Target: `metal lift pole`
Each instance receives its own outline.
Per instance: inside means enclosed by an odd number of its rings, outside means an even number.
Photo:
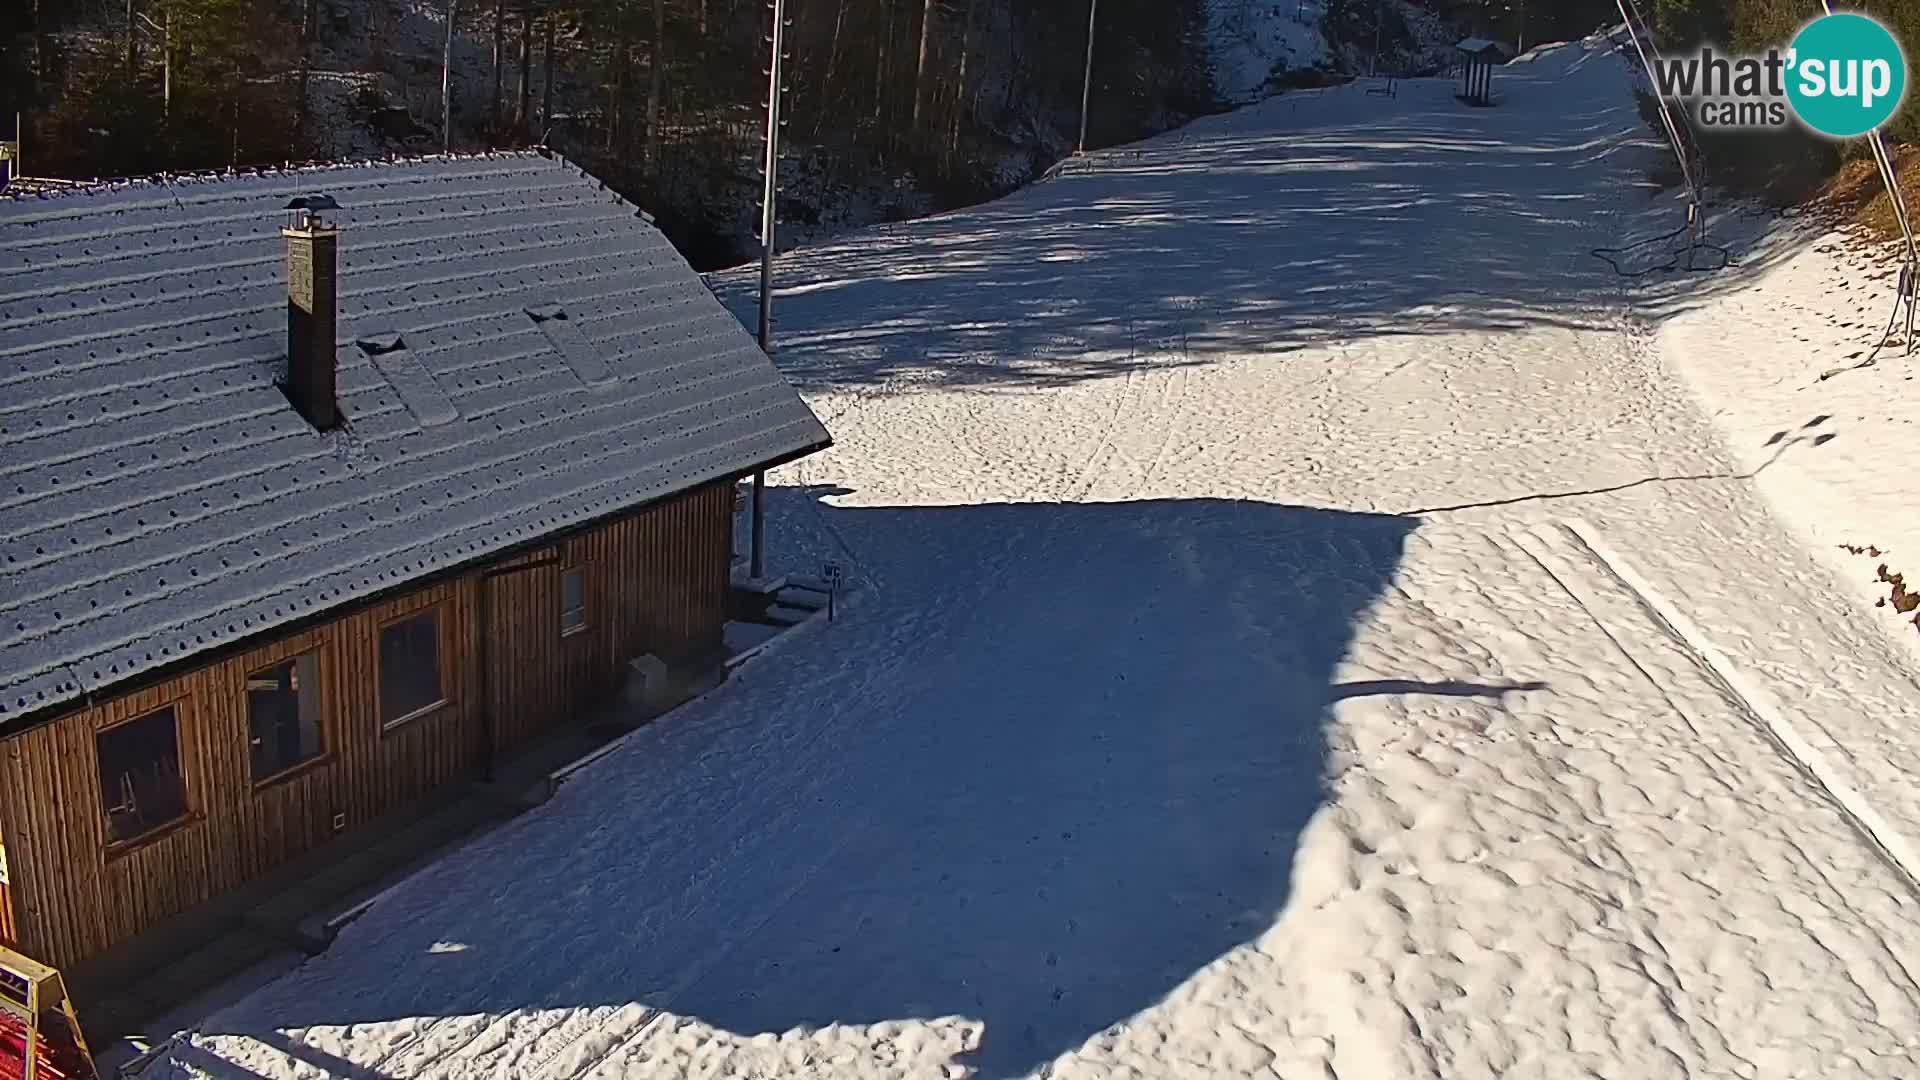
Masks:
[[[1905,257],[1897,282],[1900,303],[1905,305],[1905,355],[1912,355],[1914,347],[1915,304],[1920,288],[1920,248],[1917,244],[1894,168],[1893,159],[1886,145],[1882,129],[1877,127],[1871,133],[1869,144],[1903,238]],[[1822,0],[1823,9],[1827,15],[1835,14],[1829,0]]]
[[[771,312],[778,184],[781,118],[785,16],[785,0],[773,0],[770,4],[773,22],[770,40],[769,90],[767,108],[761,236],[762,245],[758,339],[761,347],[770,357],[774,350]]]
[[[784,90],[785,0],[772,0],[769,77],[761,236],[762,245],[758,339],[763,351],[770,359],[775,351],[772,317],[773,269],[776,235],[776,216],[780,151],[781,107]],[[764,471],[756,471],[752,479],[751,514],[750,577],[757,581],[764,577]]]
[[[1649,53],[1651,40],[1642,41],[1647,29],[1632,0],[1615,0],[1657,102],[1662,123],[1681,169],[1689,197],[1688,221],[1694,235],[1689,240],[1698,240],[1697,231],[1702,223],[1700,213],[1702,194],[1690,152],[1691,141],[1681,136],[1679,122],[1675,120],[1665,97],[1661,92],[1656,67]]]

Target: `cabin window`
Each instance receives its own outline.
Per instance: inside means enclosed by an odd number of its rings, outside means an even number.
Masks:
[[[562,636],[567,636],[587,629],[584,569],[576,567],[564,570],[561,575],[560,604],[560,627]]]
[[[380,693],[383,725],[398,725],[445,702],[439,653],[439,611],[429,612],[389,624],[380,631]]]
[[[309,652],[248,675],[246,686],[253,780],[257,783],[271,779],[322,755],[317,654]]]
[[[100,732],[95,738],[102,795],[110,842],[119,843],[135,839],[184,818],[188,812],[186,786],[181,764],[176,710],[170,706]]]

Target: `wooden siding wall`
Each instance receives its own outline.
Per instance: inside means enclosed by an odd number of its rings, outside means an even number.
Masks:
[[[503,750],[541,736],[581,708],[618,689],[624,678],[626,661],[643,654],[700,645],[717,636],[725,618],[731,561],[733,486],[724,483],[705,487],[660,505],[647,514],[617,521],[525,557],[523,564],[553,560],[552,564],[492,578],[487,584],[492,650],[488,671],[497,741]],[[561,581],[564,571],[577,568],[583,572],[586,629],[561,636]]]
[[[0,881],[0,945],[18,946],[18,929],[13,907],[14,901],[11,886],[4,881]],[[8,832],[4,817],[0,815],[0,867],[10,868],[11,864],[7,861],[8,853],[5,846]],[[0,879],[10,875],[0,874]]]
[[[495,738],[503,746],[525,741],[553,722],[555,712],[580,707],[611,688],[626,657],[718,635],[727,604],[732,485],[719,482],[550,548],[587,569],[587,632],[559,637],[559,566],[482,582],[478,573],[394,599],[0,741],[0,811],[13,887],[0,893],[0,935],[55,966],[69,967],[332,838],[337,814],[349,829],[416,801],[476,768],[480,751],[477,589],[490,587]],[[175,708],[190,814],[181,824],[118,849],[109,846],[94,744],[98,731],[170,705]],[[256,786],[251,775],[245,684],[248,674],[310,650],[318,653],[324,754],[313,762]],[[445,706],[384,731],[379,713],[378,640],[383,624],[437,608]]]

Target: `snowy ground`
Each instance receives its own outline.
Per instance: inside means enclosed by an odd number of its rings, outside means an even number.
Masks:
[[[1047,1068],[1054,1077],[1887,1077],[1920,1075],[1920,945],[1909,839],[1920,832],[1920,705],[1906,656],[1768,508],[1741,446],[1697,408],[1650,319],[1684,302],[1635,303],[1591,249],[1675,220],[1635,184],[1649,158],[1617,58],[1571,45],[1496,75],[1499,108],[1461,109],[1446,80],[1284,97],[1186,129],[982,208],[837,242],[785,261],[781,360],[837,435],[836,449],[779,473],[772,544],[804,565],[845,558],[864,594],[849,616],[746,668],[718,692],[633,737],[537,810],[444,860],[350,926],[331,951],[206,1022],[147,1075],[615,1077],[1008,1076]],[[1804,469],[1870,444],[1838,415],[1801,417],[1765,454]],[[1760,283],[1785,249],[1693,284],[1695,315]]]
[[[1893,344],[1873,354],[1889,324],[1898,273],[1898,245],[1872,245],[1810,222],[1750,241],[1754,222],[1735,221],[1725,231],[1746,248],[1778,252],[1776,263],[1750,285],[1683,311],[1661,325],[1661,348],[1697,391],[1746,472],[1757,472],[1756,484],[1869,607],[1888,599],[1892,589],[1877,576],[1880,565],[1903,575],[1920,592],[1920,520],[1911,511],[1920,501],[1920,474],[1907,467],[1920,422],[1920,353],[1907,357],[1902,326],[1896,326]],[[1884,604],[1873,611],[1902,641],[1920,649],[1916,616]],[[1773,456],[1783,434],[1836,444],[1830,452]],[[1873,365],[1822,379],[1824,374],[1871,358]]]

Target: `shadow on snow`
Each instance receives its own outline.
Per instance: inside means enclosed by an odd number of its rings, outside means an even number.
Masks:
[[[850,235],[781,260],[775,310],[781,369],[799,384],[815,389],[892,387],[904,381],[984,387],[1051,385],[1122,375],[1131,361],[1200,365],[1222,355],[1281,355],[1318,344],[1408,333],[1615,328],[1626,282],[1591,252],[1666,231],[1684,221],[1684,204],[1641,179],[1665,154],[1635,112],[1624,81],[1597,96],[1616,105],[1569,108],[1563,63],[1536,73],[1519,66],[1504,76],[1508,103],[1475,110],[1447,100],[1455,87],[1447,80],[1410,80],[1398,99],[1365,96],[1357,85],[1315,96],[1286,95],[1131,147],[1101,153],[1086,165],[983,207]],[[1683,274],[1686,297],[1656,286],[1670,309],[1740,283],[1790,253],[1790,247],[1763,245],[1735,253],[1739,264],[1712,275]],[[744,322],[757,320],[757,275],[735,271],[716,278],[716,292]],[[1667,257],[1650,248],[1631,255],[1650,265]],[[1620,63],[1595,53],[1587,64]]]
[[[334,948],[202,1030],[246,1035],[303,1057],[281,1032],[312,1026],[458,1017],[564,1010],[640,1002],[738,1034],[958,1015],[984,1021],[984,1042],[968,1060],[989,1077],[1030,1070],[1155,1003],[1214,959],[1263,933],[1287,902],[1297,838],[1321,803],[1328,767],[1327,712],[1336,699],[1374,693],[1498,694],[1519,687],[1335,681],[1354,626],[1391,581],[1416,519],[1224,500],[932,507],[835,507],[798,488],[770,489],[774,521],[815,518],[857,550],[893,553],[851,616],[745,669],[717,692],[644,731],[564,787],[555,801],[446,858],[347,929]],[[404,1047],[387,1042],[381,1060],[354,1062],[356,1075],[377,1076]]]

